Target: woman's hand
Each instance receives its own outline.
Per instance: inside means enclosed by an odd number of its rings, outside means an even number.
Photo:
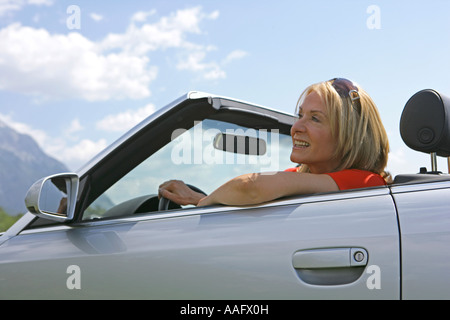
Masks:
[[[158,195],[159,198],[163,197],[168,199],[180,205],[197,205],[201,199],[205,197],[205,195],[201,193],[196,192],[189,188],[183,181],[177,180],[170,180],[165,182],[159,186]]]

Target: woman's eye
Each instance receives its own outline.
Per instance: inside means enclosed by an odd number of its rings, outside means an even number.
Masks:
[[[315,116],[312,116],[312,120],[315,122],[320,122],[319,118]]]

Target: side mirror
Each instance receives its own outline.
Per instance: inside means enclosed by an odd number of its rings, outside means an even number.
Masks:
[[[78,175],[71,173],[63,173],[50,176],[37,181],[29,189],[25,198],[25,205],[30,212],[40,217],[61,222],[72,220],[74,216],[75,208],[77,197],[79,182]]]
[[[239,135],[226,133],[218,133],[215,137],[213,144],[216,149],[224,151],[229,152],[240,154],[251,155],[256,155],[260,156],[265,154],[267,147],[265,139],[243,135]]]

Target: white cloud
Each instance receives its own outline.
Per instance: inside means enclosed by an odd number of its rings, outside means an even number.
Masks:
[[[232,51],[221,63],[213,62],[205,62],[206,55],[208,51],[216,49],[210,46],[202,50],[203,48],[188,53],[176,66],[178,70],[187,70],[201,74],[202,77],[207,80],[214,80],[226,78],[226,73],[223,69],[224,66],[236,60],[242,59],[248,55],[246,51],[238,50]]]
[[[16,11],[21,9],[23,5],[23,1],[5,0],[0,0],[0,16],[2,16],[9,12]]]
[[[188,54],[186,59],[179,62],[176,69],[183,70],[187,70],[195,72],[200,72],[205,79],[209,80],[213,80],[227,77],[226,74],[222,69],[220,65],[215,62],[203,62],[207,52],[201,51],[195,51],[197,52],[192,52]]]
[[[137,12],[132,16],[131,21],[134,22],[145,22],[149,16],[151,16],[155,14],[156,12],[156,10],[153,10],[149,11],[141,11]]]
[[[78,118],[74,119],[73,119],[69,126],[66,130],[66,134],[69,135],[71,135],[75,133],[83,130],[84,128],[80,123]]]
[[[96,125],[98,129],[106,131],[117,131],[124,132],[130,129],[146,118],[150,115],[155,111],[155,107],[153,104],[149,104],[144,107],[137,110],[129,110],[114,115],[110,115],[99,121]]]
[[[245,58],[248,54],[248,53],[242,50],[235,50],[228,54],[226,58],[224,59],[223,64],[227,64],[235,60],[239,60]]]
[[[39,5],[37,6],[44,5],[49,6],[53,5],[53,1],[51,0],[28,0],[27,3],[33,5]]]
[[[104,100],[114,98],[140,98],[150,96],[149,83],[156,78],[157,69],[148,66],[148,57],[131,56],[125,53],[116,53],[104,54],[99,51],[95,43],[77,33],[70,33],[66,35],[53,35],[44,29],[36,29],[15,23],[5,28],[0,31],[0,43],[4,44],[0,50],[0,89],[41,96],[45,98],[77,97],[88,100]]]
[[[213,20],[218,18],[219,12],[204,13],[200,7],[182,9],[151,23],[146,22],[148,17],[155,15],[155,11],[138,12],[134,15],[128,29],[123,33],[108,34],[102,41],[93,41],[76,32],[65,34],[52,34],[44,29],[37,29],[16,23],[10,25],[0,30],[0,89],[32,95],[39,99],[70,98],[77,98],[93,101],[127,98],[136,99],[147,97],[151,94],[150,85],[157,77],[158,67],[150,64],[150,54],[155,51],[173,48],[178,49],[178,56],[186,60],[178,62],[178,69],[199,73],[206,79],[218,79],[225,78],[226,74],[219,63],[207,61],[206,54],[211,51],[212,46],[195,43],[186,39],[188,34],[202,34],[200,23],[206,19]],[[93,19],[101,19],[100,15],[90,14]],[[138,26],[134,22],[145,22]],[[7,1],[12,5],[16,3]],[[42,4],[47,2],[37,1]]]
[[[53,0],[27,0],[29,1],[21,0],[0,0],[0,17],[7,14],[12,12],[21,10],[25,5],[35,5],[39,6],[44,5],[49,6],[53,4]]]
[[[99,14],[95,13],[90,13],[90,15],[89,15],[91,19],[98,22],[102,20],[103,20],[103,16]]]
[[[218,16],[213,14],[208,15],[203,13],[199,7],[182,10],[179,10],[167,17],[163,17],[158,21],[154,23],[148,23],[138,26],[133,22],[142,22],[146,20],[149,15],[154,15],[155,11],[145,12],[139,12],[132,16],[132,22],[125,33],[115,34],[110,34],[99,44],[103,50],[120,49],[135,55],[142,55],[157,50],[171,48],[182,48],[186,49],[202,47],[202,46],[192,43],[186,40],[186,34],[191,33],[197,34],[201,33],[199,23],[205,19],[214,19]]]
[[[220,14],[218,10],[215,11],[208,15],[207,16],[208,19],[214,20],[218,18]]]
[[[64,145],[60,146],[56,146],[55,150],[51,150],[51,154],[56,154],[61,153],[59,160],[66,164],[71,170],[79,169],[80,165],[85,163],[91,159],[101,151],[107,147],[107,141],[104,139],[99,139],[98,141],[94,141],[87,139],[83,139],[74,145],[68,146]]]
[[[201,7],[196,7],[183,10],[179,10],[167,17],[163,17],[155,23],[138,26],[133,23],[129,26],[126,32],[122,34],[110,34],[101,42],[101,47],[105,50],[121,48],[126,52],[137,55],[147,54],[152,51],[161,50],[172,48],[177,48],[182,50],[179,55],[181,58],[176,66],[178,70],[185,70],[200,73],[205,80],[225,78],[226,74],[218,63],[212,62],[205,62],[206,54],[211,51],[214,47],[210,45],[202,45],[185,40],[188,33],[197,34],[201,34],[200,24],[204,19],[215,20],[220,16],[218,10],[208,14],[202,12]],[[132,18],[132,22],[141,22],[146,21],[148,17],[155,15],[155,10],[147,12],[137,12]]]

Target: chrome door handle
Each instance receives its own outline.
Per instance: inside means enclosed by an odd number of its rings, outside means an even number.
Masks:
[[[348,267],[366,265],[368,255],[366,250],[362,248],[328,248],[326,249],[322,249],[304,250],[296,252],[293,257],[293,262],[294,268],[308,269],[321,268],[329,268]]]
[[[334,285],[348,283],[352,282],[359,278],[368,262],[368,253],[364,248],[350,247],[346,248],[330,248],[303,250],[295,252],[292,259],[292,263],[299,277],[304,281],[311,284],[324,285]]]

